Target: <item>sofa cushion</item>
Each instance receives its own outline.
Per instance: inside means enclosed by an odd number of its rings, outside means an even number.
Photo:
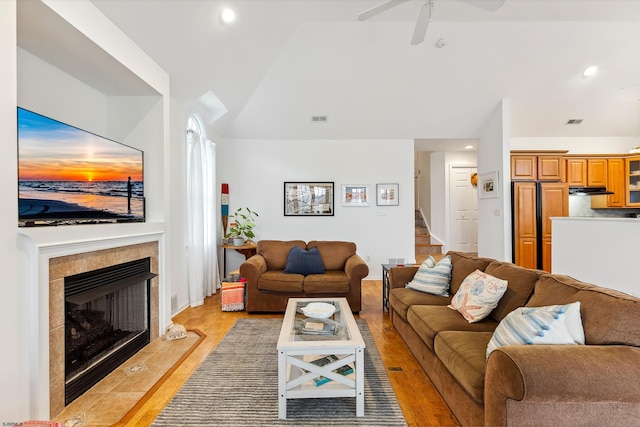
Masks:
[[[302,292],[303,288],[303,281],[305,276],[298,274],[286,274],[281,270],[279,271],[266,271],[259,277],[257,286],[259,290],[279,292]]]
[[[405,287],[418,291],[436,295],[447,296],[451,277],[451,258],[446,256],[436,263],[433,257],[429,256],[421,265],[411,281]]]
[[[485,272],[508,282],[508,288],[500,300],[497,307],[491,312],[490,317],[497,321],[501,321],[507,314],[515,309],[524,305],[533,293],[533,290],[541,275],[546,273],[540,270],[527,269],[507,262],[494,261],[487,266]]]
[[[492,336],[492,332],[441,331],[436,337],[434,344],[434,352],[449,372],[473,400],[481,405],[484,401],[484,383],[486,368],[485,352],[489,341]]]
[[[424,305],[445,306],[450,303],[451,297],[449,296],[441,296],[420,292],[407,288],[395,288],[390,290],[389,301],[390,307],[405,321],[407,321],[407,311],[411,305]]]
[[[450,251],[446,254],[451,257],[452,263],[452,276],[450,286],[450,291],[453,295],[458,291],[459,287],[464,279],[471,273],[477,269],[483,271],[484,271],[489,264],[495,260],[487,258],[480,258],[467,253],[461,252]]]
[[[266,260],[267,270],[283,271],[285,267],[287,259],[290,251],[293,246],[297,246],[302,248],[306,248],[306,244],[304,241],[296,240],[290,241],[268,240],[261,240],[257,242],[256,253],[261,255]]]
[[[452,299],[451,303],[448,307],[458,311],[465,319],[471,323],[477,322],[488,316],[493,309],[497,306],[500,299],[507,289],[507,281],[495,277],[479,270],[478,269],[465,278],[458,291]]]
[[[511,345],[525,345],[540,344],[567,345],[584,344],[584,333],[581,321],[579,301],[571,304],[540,307],[520,307],[507,315],[499,324],[493,334],[486,351],[487,359],[491,352],[499,347]]]
[[[628,345],[640,347],[640,328],[626,326],[630,325],[636,325],[640,316],[640,299],[618,291],[589,284],[579,281],[568,276],[553,274],[546,274],[541,276],[532,296],[526,306],[531,307],[570,303],[580,301],[581,305],[581,315],[585,336],[585,344],[598,345]]]
[[[321,255],[326,270],[344,270],[346,261],[350,257],[356,253],[356,244],[352,242],[330,241],[310,241],[306,246],[308,250],[309,248],[317,247]]]
[[[309,294],[324,293],[348,293],[350,289],[349,279],[344,271],[327,271],[323,274],[311,274],[305,277],[303,284],[303,288],[304,292]]]
[[[315,274],[323,274],[325,271],[324,265],[320,253],[316,247],[307,250],[298,246],[292,246],[288,255],[285,268],[283,272],[286,274],[300,274],[304,275]]]
[[[493,332],[499,323],[492,319],[487,318],[482,321],[474,323],[470,323],[463,318],[459,313],[445,306],[414,305],[409,308],[407,312],[407,321],[414,330],[428,347],[433,351],[434,347],[433,342],[437,334],[443,331],[466,331]]]

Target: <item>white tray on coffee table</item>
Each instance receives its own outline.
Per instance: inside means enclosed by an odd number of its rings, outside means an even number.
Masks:
[[[278,355],[278,363],[279,419],[286,419],[287,399],[304,398],[356,397],[356,417],[364,416],[364,357],[365,345],[346,298],[293,298],[289,299],[277,345]],[[328,320],[337,323],[338,332],[334,335],[308,334],[301,332],[301,325],[306,319],[300,308],[311,302],[324,302],[336,305],[336,311]],[[341,359],[326,366],[319,366],[309,362],[326,355],[336,355]],[[353,367],[354,373],[346,376],[333,372],[335,369],[348,364]],[[332,380],[317,387],[312,379],[322,375]]]

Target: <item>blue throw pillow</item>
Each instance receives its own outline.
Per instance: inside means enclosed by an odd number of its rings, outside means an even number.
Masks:
[[[585,340],[580,311],[580,301],[568,304],[539,307],[521,307],[516,309],[503,318],[495,330],[487,348],[486,357],[497,348],[502,346],[517,345],[547,344],[584,345]]]
[[[285,268],[284,273],[308,275],[311,274],[325,274],[325,269],[321,255],[317,247],[306,250],[298,246],[293,246],[289,252]]]

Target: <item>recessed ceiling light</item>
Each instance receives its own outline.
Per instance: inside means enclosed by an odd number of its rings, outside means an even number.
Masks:
[[[222,21],[223,22],[227,24],[231,23],[236,20],[236,15],[234,11],[233,10],[229,8],[225,8],[221,13],[220,17]]]
[[[474,146],[472,145],[468,145],[464,146],[464,149],[466,150],[470,150],[474,148]]]
[[[587,67],[583,72],[583,77],[590,77],[596,74],[598,70],[598,67],[594,65]]]

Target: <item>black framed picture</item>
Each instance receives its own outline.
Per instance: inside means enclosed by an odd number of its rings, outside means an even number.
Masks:
[[[284,216],[334,216],[334,182],[284,182]]]

